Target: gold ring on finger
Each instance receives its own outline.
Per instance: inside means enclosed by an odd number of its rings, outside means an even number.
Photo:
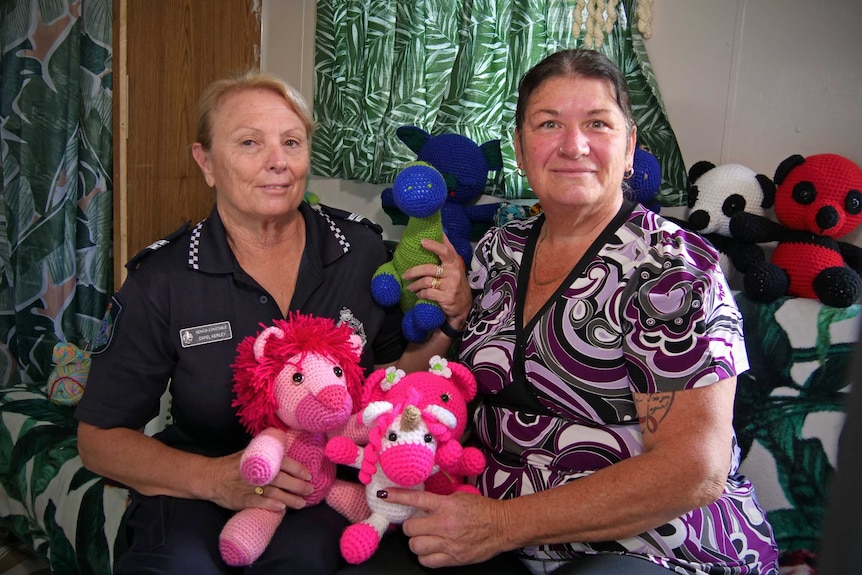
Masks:
[[[261,486],[256,486],[254,490],[254,492],[258,495],[262,496],[264,493],[264,488]]]
[[[435,275],[434,277],[438,279],[442,277],[444,269],[443,271],[443,265],[437,265]]]
[[[432,278],[430,287],[433,289],[439,289],[441,283],[441,279],[439,277],[436,277]]]

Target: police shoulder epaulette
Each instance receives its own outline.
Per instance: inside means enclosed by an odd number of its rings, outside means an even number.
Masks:
[[[355,213],[328,206],[322,204],[318,204],[319,209],[323,211],[331,217],[337,219],[357,222],[369,228],[378,234],[382,234],[383,230],[382,226],[362,215]]]
[[[190,222],[186,222],[179,228],[165,237],[151,244],[139,252],[128,261],[125,265],[126,269],[130,271],[134,270],[138,268],[142,260],[152,253],[169,244],[178,238],[186,234],[189,228]]]

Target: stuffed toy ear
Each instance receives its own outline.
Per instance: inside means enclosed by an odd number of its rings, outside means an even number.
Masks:
[[[439,422],[449,429],[454,429],[458,423],[454,414],[439,405],[430,405],[425,408],[425,412],[431,415]]]
[[[776,184],[766,176],[762,174],[757,174],[756,178],[760,185],[763,192],[763,199],[760,205],[760,207],[766,210],[774,207],[776,190]]]
[[[470,401],[475,397],[477,390],[477,382],[471,371],[464,364],[449,361],[448,366],[452,372],[452,380],[463,393],[465,401]]]
[[[362,420],[364,425],[368,427],[372,427],[377,419],[381,416],[392,411],[394,407],[392,403],[387,401],[375,401],[365,407],[362,412]]]
[[[794,154],[783,160],[776,169],[774,177],[774,181],[776,185],[782,185],[785,179],[794,168],[805,163],[805,159],[802,155]]]
[[[374,371],[364,381],[361,402],[361,406],[366,406],[372,402],[383,398],[385,383],[390,368],[382,368]]]
[[[280,339],[284,337],[284,333],[283,330],[277,327],[272,326],[265,328],[255,340],[253,349],[255,358],[260,364],[265,356],[266,345],[270,337],[274,336]]]
[[[418,155],[427,142],[432,136],[420,128],[413,126],[402,126],[396,129],[396,136],[412,151]]]
[[[362,344],[362,338],[354,333],[350,335],[349,340],[352,346],[352,351],[357,357],[361,357],[363,347]]]
[[[704,174],[710,170],[716,167],[714,163],[706,160],[702,160],[694,163],[690,168],[688,174],[689,180],[691,184],[698,179]]]
[[[500,142],[499,140],[491,140],[480,145],[480,147],[487,161],[489,170],[499,170],[503,168],[503,161]]]

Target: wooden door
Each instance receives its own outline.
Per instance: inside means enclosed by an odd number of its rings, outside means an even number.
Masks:
[[[230,73],[259,67],[261,33],[259,3],[254,0],[114,0],[114,250],[115,288],[126,278],[124,264],[138,251],[189,221],[195,223],[209,214],[214,199],[191,155],[191,146],[195,139],[197,101],[204,88],[212,81]]]

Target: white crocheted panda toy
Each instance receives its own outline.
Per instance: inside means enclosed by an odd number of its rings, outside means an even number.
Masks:
[[[766,217],[774,204],[776,186],[768,176],[757,173],[744,165],[732,163],[717,165],[703,159],[690,166],[686,219],[678,223],[687,229],[696,232],[711,242],[721,255],[721,266],[729,282],[738,274],[744,274],[752,263],[765,261],[765,253],[760,245],[734,238],[730,230],[730,217],[739,212],[746,212]]]

